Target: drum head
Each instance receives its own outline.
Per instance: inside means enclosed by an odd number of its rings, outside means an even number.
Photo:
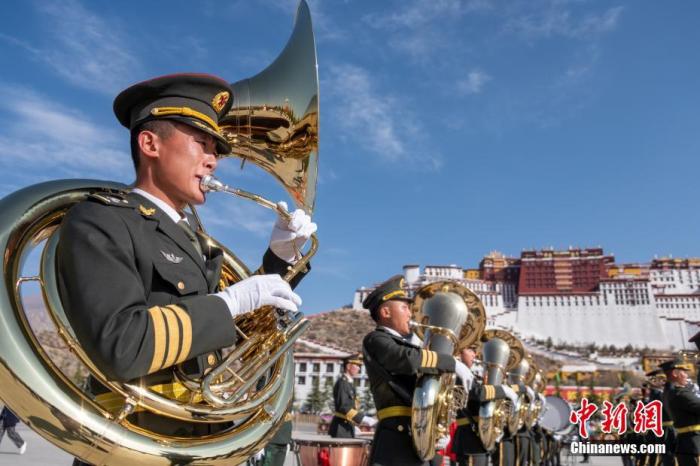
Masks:
[[[544,428],[552,432],[557,432],[562,431],[571,425],[569,418],[572,409],[568,402],[557,396],[546,396],[546,402],[540,422],[540,425]]]

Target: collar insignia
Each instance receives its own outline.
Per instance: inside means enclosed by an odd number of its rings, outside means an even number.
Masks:
[[[176,256],[175,254],[166,252],[161,250],[162,255],[169,261],[175,264],[179,264],[183,259],[183,257]]]
[[[156,210],[155,208],[147,208],[142,205],[139,205],[139,211],[145,216],[151,216],[155,214]]]

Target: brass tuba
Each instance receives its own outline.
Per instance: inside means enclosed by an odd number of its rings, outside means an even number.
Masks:
[[[511,434],[515,434],[523,425],[527,414],[529,410],[529,405],[525,394],[521,393],[519,396],[508,421],[508,429]],[[529,370],[530,364],[527,358],[523,358],[508,374],[508,381],[512,384],[517,384],[524,383],[525,377]]]
[[[477,295],[467,288],[455,282],[442,281],[426,285],[416,291],[412,310],[413,318],[412,327],[423,339],[425,348],[442,353],[456,355],[463,349],[478,341],[483,331],[486,321],[485,309]],[[413,395],[411,420],[414,449],[420,458],[427,460],[434,456],[437,440],[449,432],[449,426],[454,419],[457,410],[466,404],[466,395],[461,387],[455,387],[455,374],[420,375]]]
[[[0,288],[0,397],[25,423],[54,445],[87,462],[97,465],[225,465],[241,463],[261,448],[280,426],[293,399],[294,367],[291,346],[309,324],[300,314],[278,315],[275,309],[266,306],[233,321],[240,339],[220,364],[200,379],[192,379],[177,367],[173,374],[186,390],[186,396],[173,399],[137,384],[110,381],[83,350],[72,331],[59,298],[55,268],[55,255],[61,221],[68,209],[89,196],[109,196],[127,189],[122,184],[91,180],[60,180],[27,187],[0,200],[0,245],[2,249],[4,286]],[[311,211],[314,202],[318,151],[318,88],[315,47],[308,4],[303,0],[299,4],[293,32],[282,54],[261,74],[232,86],[240,92],[229,115],[237,124],[228,124],[227,134],[233,145],[233,154],[260,165],[284,183],[297,205]],[[50,336],[56,346],[66,346],[76,358],[75,365],[82,367],[120,399],[118,408],[103,405],[58,365],[52,348],[42,344],[34,322],[38,307],[53,330]],[[167,417],[194,423],[232,423],[231,429],[202,437],[170,437],[130,424],[128,415],[142,409]],[[223,286],[248,277],[252,273],[233,253],[202,232],[204,239],[224,249]],[[289,280],[299,272],[316,251],[318,241],[313,237],[311,248],[285,277]],[[268,113],[262,116],[265,126],[257,118],[265,108],[284,115],[285,120],[272,123]],[[265,206],[273,203],[249,193],[239,193]],[[42,295],[40,306],[30,298],[37,289]],[[39,252],[37,271],[27,271]],[[268,87],[288,83],[287,88]],[[250,89],[247,97],[241,89]]]
[[[512,381],[513,374],[523,370],[523,365],[527,365],[526,353],[522,342],[514,335],[506,330],[498,329],[488,329],[484,334],[485,339],[499,338],[507,344],[510,350],[505,367],[506,374],[501,383],[507,383],[516,384],[520,381]],[[525,394],[520,394],[514,406],[509,400],[498,401],[497,404],[501,404],[506,415],[504,424],[501,429],[507,426],[511,434],[515,434],[522,424],[523,407],[525,404]]]
[[[505,426],[510,412],[509,400],[496,400],[487,402],[479,408],[478,430],[479,436],[486,451],[492,450],[503,435]],[[491,332],[491,337],[483,345],[481,349],[481,357],[484,368],[483,384],[499,385],[504,382],[511,353],[510,345],[493,331],[487,331],[485,335]]]

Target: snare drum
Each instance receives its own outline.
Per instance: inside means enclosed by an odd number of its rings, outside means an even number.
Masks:
[[[293,439],[294,449],[297,460],[297,466],[367,466],[369,461],[370,441],[365,439],[341,438],[333,438],[326,436],[308,434],[301,438],[297,438]]]

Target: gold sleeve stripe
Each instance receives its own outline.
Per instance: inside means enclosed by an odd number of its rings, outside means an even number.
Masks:
[[[354,409],[350,409],[347,413],[346,415],[346,419],[350,421],[352,421],[355,416],[357,416],[358,413],[359,412]]]
[[[191,348],[192,338],[192,329],[191,318],[184,309],[176,305],[166,306],[173,311],[179,319],[182,329],[182,341],[180,349],[176,359],[175,364],[178,364],[188,359]]]
[[[427,363],[428,353],[430,353],[426,350],[421,350],[421,362],[420,367],[427,367]]]
[[[148,309],[148,311],[152,321],[154,330],[154,343],[153,358],[148,373],[152,373],[162,368],[162,365],[165,352],[165,336],[166,332],[164,319],[160,307],[155,306]]]
[[[166,318],[168,333],[168,348],[167,355],[163,367],[169,367],[174,364],[178,354],[180,345],[180,332],[177,318],[174,312],[171,308],[161,308],[162,311]]]
[[[437,361],[438,357],[436,352],[434,351],[430,351],[431,355],[430,366],[428,367],[435,368],[437,365]]]

